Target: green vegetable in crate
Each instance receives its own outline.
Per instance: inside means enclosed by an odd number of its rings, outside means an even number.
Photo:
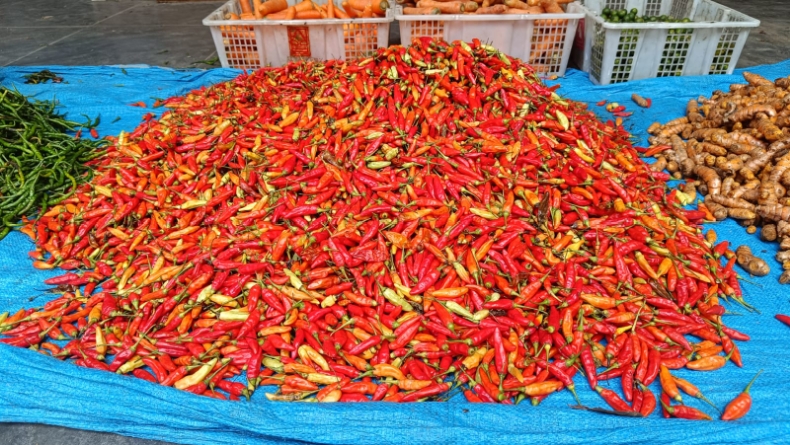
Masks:
[[[617,23],[636,23],[659,22],[668,22],[673,23],[678,22],[690,22],[691,20],[687,18],[682,19],[676,19],[667,15],[655,16],[649,16],[645,15],[639,16],[639,12],[637,8],[633,8],[629,11],[624,9],[614,10],[607,7],[602,10],[601,16],[606,22]]]
[[[0,240],[19,223],[22,217],[32,215],[40,208],[45,210],[48,205],[56,203],[68,196],[77,184],[89,178],[91,170],[85,163],[99,156],[104,142],[78,138],[65,133],[95,126],[99,122],[82,124],[66,120],[55,112],[56,103],[39,101],[30,102],[18,91],[0,88]],[[91,133],[96,136],[95,130],[91,129]]]

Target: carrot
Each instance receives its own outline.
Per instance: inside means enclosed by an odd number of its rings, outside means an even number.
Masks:
[[[335,6],[333,0],[330,0],[327,4],[326,6],[327,10],[327,14],[328,18],[335,18]]]
[[[505,14],[541,14],[544,12],[542,8],[538,6],[536,7],[529,7],[526,9],[522,9],[508,5],[511,9],[505,12]]]
[[[333,18],[331,17],[330,17],[325,9],[325,6],[317,5],[315,7],[316,9],[319,13],[321,17],[322,18],[324,19],[329,18]]]
[[[356,10],[355,8],[351,7],[348,1],[342,1],[341,5],[350,18],[359,18],[360,14],[360,11]]]
[[[283,11],[288,8],[287,0],[270,0],[265,2],[261,2],[258,0],[254,0],[255,4],[255,9],[256,17],[258,16],[263,17],[273,13]]]
[[[350,17],[343,9],[335,7],[334,9],[334,13],[337,18],[342,19],[349,19]]]
[[[461,1],[440,2],[432,0],[418,0],[417,7],[423,8],[427,8],[431,7],[439,9],[442,13],[447,14],[460,14],[464,12],[465,3]]]
[[[520,0],[504,0],[505,5],[506,5],[511,8],[514,8],[524,10],[530,10],[536,8],[540,8],[542,12],[542,8],[539,6],[531,6],[528,4]]]
[[[373,16],[372,6],[369,4],[365,6],[360,15],[361,18],[372,18]]]
[[[404,15],[436,15],[441,14],[441,10],[437,8],[433,7],[426,7],[422,8],[414,7],[404,7],[403,10]]]
[[[364,11],[367,6],[370,6],[371,12],[378,15],[385,15],[385,10],[389,8],[389,4],[387,0],[349,0],[349,5],[353,8],[360,11]]]
[[[556,0],[542,0],[541,5],[546,13],[564,13],[565,11],[558,4]]]
[[[263,19],[272,20],[292,20],[295,16],[295,9],[292,7],[290,7],[284,11],[279,12],[266,15]],[[289,13],[291,16],[289,17]]]
[[[505,12],[509,9],[507,6],[499,4],[501,5],[495,5],[487,7],[483,7],[476,10],[474,14],[501,14]]]
[[[318,19],[325,18],[322,15],[321,11],[317,10],[309,10],[307,11],[297,11],[295,18],[300,19]]]
[[[238,20],[240,19],[239,15],[238,15],[234,13],[229,13],[227,19],[230,20]]]
[[[242,0],[239,2],[242,12],[241,16],[243,19],[245,14],[251,14],[253,13],[253,9],[250,4],[248,0]]]
[[[300,12],[310,11],[315,10],[315,6],[311,0],[303,0],[303,1],[295,5],[294,7],[297,13]]]

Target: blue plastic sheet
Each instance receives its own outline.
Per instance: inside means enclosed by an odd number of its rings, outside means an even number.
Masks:
[[[37,422],[190,444],[295,443],[346,444],[470,444],[565,443],[584,442],[588,444],[633,443],[789,443],[790,421],[790,355],[787,348],[790,330],[772,318],[775,313],[790,312],[787,289],[776,282],[782,268],[772,260],[777,245],[763,243],[730,220],[714,225],[721,239],[728,239],[735,245],[746,244],[770,261],[771,275],[742,283],[746,299],[761,312],[751,314],[736,304],[728,308],[737,314],[725,316],[726,324],[751,335],[751,341],[739,343],[745,368],[741,369],[730,363],[718,372],[704,373],[682,370],[676,374],[693,382],[720,408],[737,395],[758,370],[765,369],[752,389],[754,403],[751,413],[739,422],[696,422],[662,418],[656,413],[648,419],[621,418],[569,409],[575,402],[568,391],[553,395],[536,407],[524,402],[517,406],[497,406],[466,403],[460,395],[446,403],[396,404],[381,403],[345,404],[271,403],[258,392],[250,402],[224,402],[197,396],[120,375],[80,368],[28,350],[0,345],[0,422]],[[235,77],[239,71],[224,69],[206,71],[132,67],[46,67],[64,76],[65,84],[25,85],[22,76],[45,67],[0,68],[0,83],[41,99],[57,99],[71,118],[102,116],[98,131],[103,135],[133,130],[146,112],[160,111],[130,106],[139,101],[147,103]],[[593,103],[605,99],[626,105],[634,114],[625,124],[645,146],[647,126],[654,121],[664,121],[683,115],[687,100],[742,81],[740,75],[653,79],[603,87],[593,86],[585,73],[569,69],[559,92],[571,99]],[[49,298],[42,281],[56,273],[34,270],[26,253],[34,247],[26,237],[14,232],[0,242],[0,312],[42,304]],[[772,79],[790,74],[790,60],[777,64],[749,69]],[[579,375],[577,388],[583,405],[605,406]],[[652,109],[640,109],[629,100],[633,91],[653,100]],[[706,404],[687,396],[684,401],[717,417]],[[602,382],[619,392],[619,380]],[[611,116],[601,108],[595,108],[605,120]]]

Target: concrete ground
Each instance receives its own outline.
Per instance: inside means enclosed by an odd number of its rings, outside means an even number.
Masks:
[[[200,21],[225,2],[204,1],[160,4],[153,0],[0,0],[0,65],[89,65],[144,64],[174,67],[217,67],[216,54],[209,29]],[[785,31],[790,17],[790,2],[783,0],[718,0],[724,4],[762,21],[762,26],[751,33],[738,65],[740,67],[771,63],[790,58],[790,35]],[[398,25],[392,24],[390,36],[390,43],[399,43]]]
[[[200,21],[224,2],[200,2],[159,4],[152,0],[108,0],[102,1],[80,0],[0,0],[0,66],[15,65],[91,65],[144,64],[174,67],[209,67],[217,65],[216,54],[209,30]],[[762,26],[751,33],[738,64],[742,67],[773,63],[790,58],[790,35],[786,31],[790,18],[790,2],[783,0],[718,0],[717,1],[762,21]],[[122,445],[165,445],[165,442],[143,440],[109,434],[32,424],[0,424],[0,444],[19,445],[66,445],[95,444]],[[392,30],[390,42],[398,43],[396,24]]]

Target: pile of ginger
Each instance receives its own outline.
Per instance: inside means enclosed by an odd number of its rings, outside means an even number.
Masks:
[[[790,282],[790,171],[790,76],[771,81],[760,75],[744,72],[745,84],[732,84],[729,92],[715,91],[710,98],[701,97],[688,103],[685,116],[664,124],[655,123],[648,128],[652,148],[665,145],[667,149],[657,156],[652,168],[656,171],[668,170],[676,179],[687,178],[683,191],[692,202],[698,190],[705,197],[703,206],[717,221],[729,217],[739,220],[749,233],[755,233],[761,227],[760,237],[766,241],[779,241],[781,250],[776,256],[784,271],[778,280],[783,284]],[[768,273],[768,264],[750,257],[748,261],[738,261],[751,274],[760,276]]]

